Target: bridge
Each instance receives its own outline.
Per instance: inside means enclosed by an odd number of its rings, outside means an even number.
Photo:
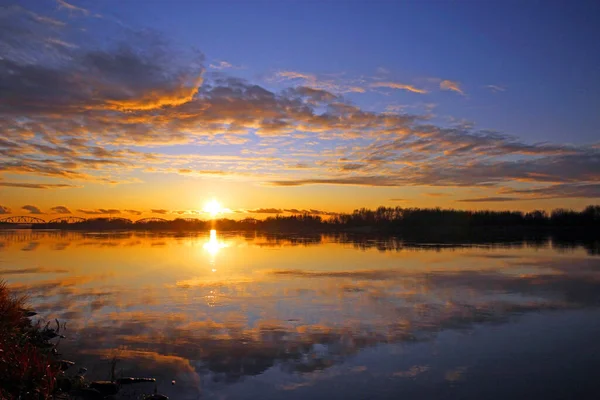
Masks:
[[[135,224],[155,223],[157,222],[162,223],[169,222],[171,221],[162,218],[158,218],[154,217],[155,218],[145,218],[135,221]]]
[[[129,224],[134,223],[129,219],[121,217],[110,217],[105,219],[109,221],[110,222],[117,222]]]
[[[1,219],[0,218],[0,223],[11,224],[29,225],[36,224],[44,224],[47,222],[46,221],[40,218],[29,216],[10,216],[12,217],[8,217]]]
[[[85,218],[70,216],[66,217],[59,217],[48,221],[49,224],[57,223],[61,223],[61,224],[65,223],[69,224],[74,223],[81,223],[87,221],[87,219]]]
[[[120,217],[97,218],[89,219],[73,216],[68,216],[55,218],[48,221],[37,217],[27,216],[11,216],[0,219],[0,224],[27,225],[50,224],[63,224],[92,223],[95,221],[117,222],[131,224],[163,223],[172,222],[166,219],[153,217],[149,218],[145,218],[135,221]],[[180,220],[191,223],[203,222],[200,219],[194,218],[180,218]]]

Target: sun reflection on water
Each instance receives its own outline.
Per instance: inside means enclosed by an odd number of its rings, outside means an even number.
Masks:
[[[204,243],[203,247],[210,255],[213,263],[216,256],[221,249],[227,247],[227,245],[224,241],[220,241],[217,236],[217,233],[215,229],[211,229],[209,239],[206,243]],[[213,267],[212,271],[214,272],[216,271]]]

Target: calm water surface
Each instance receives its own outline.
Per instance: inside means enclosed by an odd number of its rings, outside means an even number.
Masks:
[[[512,243],[508,245],[445,246],[363,238],[359,240],[323,236],[270,237],[253,234],[222,234],[214,231],[199,234],[34,232],[26,231],[0,231],[0,274],[16,291],[29,295],[35,309],[46,318],[67,321],[67,337],[59,346],[65,356],[88,368],[91,379],[108,379],[112,357],[118,358],[117,372],[125,376],[153,376],[159,380],[159,391],[175,399],[303,399],[307,398],[374,399],[396,398],[423,399],[501,399],[508,398],[579,399],[600,398],[600,258],[579,247],[565,249],[546,244]]]

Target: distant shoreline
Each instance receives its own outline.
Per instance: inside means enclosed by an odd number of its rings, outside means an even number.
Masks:
[[[518,211],[480,211],[382,207],[372,210],[363,208],[348,214],[337,214],[326,218],[308,213],[285,216],[279,215],[260,220],[252,218],[237,220],[223,218],[210,220],[203,220],[190,218],[169,220],[158,218],[147,218],[136,221],[118,217],[85,219],[78,217],[64,217],[47,222],[30,216],[4,218],[0,223],[0,229],[27,227],[34,229],[51,229],[81,231],[108,231],[127,230],[150,231],[204,231],[212,229],[223,231],[251,231],[291,233],[363,233],[367,234],[444,236],[453,235],[461,236],[470,235],[532,235],[565,234],[579,236],[595,236],[600,234],[600,206],[591,205],[580,211],[557,209],[549,213],[542,211],[536,211],[525,213]]]

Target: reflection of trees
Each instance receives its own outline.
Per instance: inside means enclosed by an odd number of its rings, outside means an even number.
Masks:
[[[407,231],[394,235],[378,233],[306,233],[302,234],[268,233],[257,231],[230,232],[222,236],[224,241],[240,238],[259,247],[306,246],[318,245],[324,242],[330,242],[351,245],[359,250],[375,249],[382,251],[434,251],[480,247],[494,249],[545,248],[551,247],[559,251],[566,252],[582,247],[591,255],[600,255],[600,238],[586,231],[570,230],[537,232],[512,230],[502,232],[490,231],[464,232],[458,234],[442,232],[432,234],[415,231]],[[155,240],[155,246],[169,239],[200,239],[204,240],[207,232],[203,231],[182,231],[174,232],[152,231],[86,232],[70,231],[0,230],[0,250],[16,243],[36,243],[48,240],[55,242],[52,247],[55,250],[62,250],[70,246],[115,247],[120,246],[129,247],[140,246],[149,241]]]

